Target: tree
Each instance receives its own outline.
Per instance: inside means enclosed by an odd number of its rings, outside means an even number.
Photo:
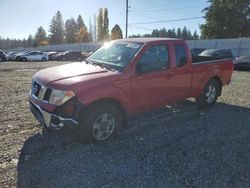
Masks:
[[[97,39],[98,41],[102,41],[109,40],[109,28],[108,30],[109,24],[108,12],[107,8],[100,8],[99,10],[99,14],[97,18]]]
[[[223,38],[246,37],[250,37],[250,11],[249,0],[209,0],[210,6],[204,9],[205,15],[206,23],[200,26],[201,32],[201,38]]]
[[[87,31],[86,28],[82,27],[78,33],[76,35],[76,42],[81,43],[86,43],[91,41],[91,39],[90,35]]]
[[[190,30],[188,30],[187,36],[187,40],[192,40],[193,38]]]
[[[56,15],[53,18],[51,22],[49,27],[49,31],[51,34],[49,35],[49,39],[51,44],[60,44],[64,42],[64,25],[62,17],[62,13],[61,15],[60,11],[57,11]]]
[[[77,26],[76,22],[74,18],[73,18],[66,20],[65,25],[65,35],[66,43],[74,43],[76,42]]]
[[[171,36],[169,37],[173,38],[176,38],[177,36],[175,28],[174,27],[171,31]]]
[[[185,26],[182,31],[182,38],[186,40],[188,39],[188,32],[186,26]]]
[[[82,27],[86,30],[87,30],[87,29],[86,25],[85,25],[81,15],[79,15],[77,19],[77,32],[79,32]]]
[[[182,28],[178,28],[177,31],[177,38],[182,38],[183,36],[181,29]]]
[[[34,39],[32,35],[29,35],[29,36],[27,40],[27,47],[34,47]],[[13,47],[12,46],[12,48],[13,48]]]
[[[112,28],[111,33],[111,40],[120,39],[124,38],[123,37],[122,31],[119,25],[117,24]]]
[[[47,43],[47,36],[46,32],[41,25],[37,30],[36,34],[35,35],[35,42],[36,46],[39,45],[37,46],[44,45]]]
[[[97,35],[96,31],[96,27],[97,27],[96,23],[97,19],[96,21],[96,15],[94,15],[93,22],[93,27],[91,35],[92,35],[92,38],[95,42],[96,40],[96,33]]]
[[[199,38],[199,37],[196,30],[195,30],[193,34],[193,38],[194,40],[198,40]]]

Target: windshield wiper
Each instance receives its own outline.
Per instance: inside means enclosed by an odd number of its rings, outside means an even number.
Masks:
[[[84,60],[88,63],[91,63],[100,67],[103,68],[116,72],[117,70],[112,68],[111,65],[106,64],[95,60],[90,59],[92,60],[86,60],[88,61]]]

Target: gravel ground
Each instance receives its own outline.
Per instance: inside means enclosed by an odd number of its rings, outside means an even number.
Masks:
[[[28,62],[8,62],[0,64],[0,183],[0,187],[110,187],[216,187],[220,188],[237,187],[250,187],[250,72],[234,72],[231,86],[223,88],[223,94],[216,105],[209,109],[199,110],[192,99],[183,101],[178,104],[140,114],[130,119],[129,124],[118,137],[102,143],[92,144],[79,143],[65,130],[49,133],[40,127],[29,111],[27,94],[31,84],[31,77],[37,71],[43,68],[53,66],[64,62]]]

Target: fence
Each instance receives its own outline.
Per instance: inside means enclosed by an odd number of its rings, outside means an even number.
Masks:
[[[243,55],[250,55],[250,38],[239,38],[235,39],[219,39],[201,40],[196,40],[188,41],[189,47],[192,48],[202,48],[213,49],[217,48],[224,49],[230,49],[235,57]]]
[[[250,54],[250,38],[238,38],[236,39],[220,39],[200,40],[195,40],[187,41],[189,45],[190,48],[203,48],[212,49],[217,48],[226,49],[230,49],[235,57],[242,55],[245,55]],[[35,48],[21,48],[9,50],[10,51],[23,51],[30,50],[51,51],[65,51],[69,50],[84,51],[94,51],[99,48],[103,44],[101,43],[83,43],[79,44],[65,44],[57,45],[43,46]]]
[[[26,51],[31,50],[48,51],[65,51],[72,50],[76,51],[89,52],[94,51],[100,47],[101,45],[102,47],[102,43],[82,43],[78,44],[65,44],[55,45],[43,46],[32,48],[24,48],[10,49],[7,51]]]

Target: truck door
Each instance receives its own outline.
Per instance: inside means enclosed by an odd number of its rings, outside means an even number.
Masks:
[[[136,74],[132,81],[131,85],[134,98],[135,105],[141,110],[145,110],[162,104],[163,103],[167,103],[168,98],[171,98],[171,95],[173,95],[172,84],[172,79],[173,78],[169,77],[170,71],[170,62],[168,46],[164,44],[165,45],[155,45],[148,48],[144,53],[136,64]]]
[[[173,84],[175,88],[175,94],[173,98],[175,100],[184,99],[191,96],[188,96],[191,94],[192,78],[192,63],[190,58],[188,58],[187,51],[189,50],[186,45],[182,42],[175,42],[173,46],[174,49],[173,50],[175,53],[175,69],[174,67],[171,71],[173,80]]]

